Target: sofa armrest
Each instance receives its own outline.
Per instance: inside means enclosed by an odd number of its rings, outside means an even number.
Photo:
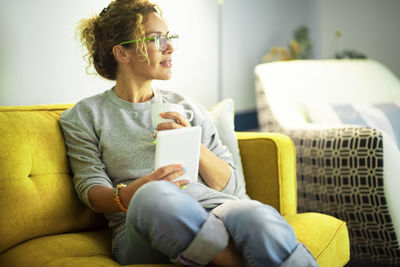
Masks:
[[[293,142],[288,136],[276,133],[262,133],[238,132],[237,134],[242,162],[247,194],[252,198],[271,205],[277,209],[282,215],[293,214],[297,213],[296,173],[295,150]]]

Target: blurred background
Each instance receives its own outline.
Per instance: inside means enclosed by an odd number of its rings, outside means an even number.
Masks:
[[[400,0],[395,0],[202,0],[154,0],[160,5],[169,24],[170,31],[179,34],[181,38],[179,48],[175,53],[173,62],[174,70],[173,78],[166,82],[156,81],[153,85],[166,89],[175,90],[195,98],[208,109],[224,98],[234,98],[236,109],[237,130],[257,128],[256,105],[254,89],[254,67],[263,61],[273,47],[288,47],[296,29],[303,27],[307,29],[309,41],[313,45],[307,58],[333,58],[335,53],[348,49],[358,52],[382,63],[400,78],[400,20],[398,16],[400,12]],[[67,1],[51,0],[2,0],[2,7],[0,11],[0,57],[0,105],[25,105],[63,103],[73,103],[85,97],[100,93],[112,87],[113,83],[98,76],[93,77],[86,74],[85,70],[86,64],[82,58],[85,52],[75,37],[75,28],[79,19],[100,13],[108,4],[108,0],[71,0]]]

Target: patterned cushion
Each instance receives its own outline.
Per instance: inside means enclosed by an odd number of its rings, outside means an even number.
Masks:
[[[305,104],[305,109],[311,122],[321,124],[348,124],[366,126],[379,129],[387,133],[396,142],[399,149],[400,149],[400,102],[394,103],[385,103],[372,105],[370,104],[349,104],[331,105],[324,103],[313,103],[315,102]]]

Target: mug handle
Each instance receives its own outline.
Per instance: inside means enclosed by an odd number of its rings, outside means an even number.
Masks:
[[[185,111],[185,116],[187,121],[189,122],[193,120],[194,116],[194,115],[193,111],[189,110],[185,110],[184,113]]]

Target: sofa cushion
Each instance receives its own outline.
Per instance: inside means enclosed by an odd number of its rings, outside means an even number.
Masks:
[[[315,257],[320,267],[321,266],[344,266],[349,260],[349,239],[347,227],[345,222],[328,215],[317,213],[304,213],[300,214],[283,216],[293,228],[295,232],[298,241],[305,245]]]
[[[61,264],[57,266],[65,266],[64,263],[67,263],[75,258],[82,260],[89,257],[94,263],[96,258],[100,258],[98,262],[104,263],[105,259],[110,258],[110,263],[112,263],[110,251],[110,246],[111,232],[108,230],[97,230],[99,231],[74,233],[54,235],[37,238],[24,242],[0,255],[0,262],[6,266],[50,266],[54,265],[54,260]],[[115,262],[113,266],[118,266]]]
[[[218,104],[211,108],[210,113],[212,119],[217,129],[221,142],[226,146],[232,154],[233,160],[237,168],[237,175],[238,185],[236,190],[235,195],[243,199],[250,199],[246,193],[246,188],[243,171],[242,162],[239,149],[238,142],[236,134],[234,127],[234,114],[235,112],[233,99],[225,99],[218,103]]]
[[[0,260],[1,266],[34,266],[57,267],[61,266],[68,267],[83,266],[87,267],[110,266],[120,266],[113,258],[111,254],[111,239],[112,231],[108,228],[95,231],[63,234],[42,237],[27,241],[11,249],[0,255]],[[129,265],[137,267],[167,267],[180,266],[173,264],[158,264],[148,265]]]

